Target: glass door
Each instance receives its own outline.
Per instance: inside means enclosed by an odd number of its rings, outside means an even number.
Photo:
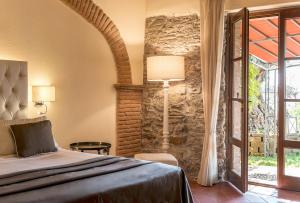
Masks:
[[[247,163],[248,129],[247,118],[248,114],[247,105],[247,86],[248,64],[248,38],[249,12],[245,7],[241,11],[230,16],[230,21],[229,58],[229,67],[228,80],[229,88],[228,111],[228,132],[229,136],[228,155],[229,159],[228,168],[229,181],[243,192],[247,192]]]
[[[279,55],[280,53],[279,62],[279,112],[278,116],[279,120],[279,132],[278,155],[278,187],[280,188],[300,191],[300,9],[289,9],[284,11],[280,12],[280,46]],[[292,55],[288,50],[294,50]]]

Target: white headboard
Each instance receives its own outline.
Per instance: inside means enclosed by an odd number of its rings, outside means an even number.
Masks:
[[[23,118],[27,118],[28,98],[28,85],[27,66],[27,62],[19,61],[0,60],[0,120],[7,120]]]

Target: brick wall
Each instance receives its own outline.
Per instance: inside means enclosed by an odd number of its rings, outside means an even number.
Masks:
[[[117,155],[130,157],[137,153],[141,152],[141,116],[142,94],[143,86],[135,85],[115,85],[117,92],[117,144],[116,151]]]

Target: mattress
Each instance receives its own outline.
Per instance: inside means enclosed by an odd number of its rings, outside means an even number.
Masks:
[[[57,152],[48,153],[35,156],[27,158],[17,158],[16,156],[12,155],[4,156],[0,156],[0,175],[4,175],[6,174],[13,173],[21,171],[38,169],[43,168],[56,166],[69,164],[86,160],[102,156],[97,154],[83,153],[75,151],[66,150],[66,149],[59,148]]]

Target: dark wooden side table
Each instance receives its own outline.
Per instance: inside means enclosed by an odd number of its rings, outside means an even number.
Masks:
[[[98,151],[98,155],[99,154],[107,153],[105,154],[109,155],[109,150],[110,152],[111,145],[110,143],[102,142],[76,142],[78,143],[74,143],[70,144],[70,148],[73,150],[84,152],[85,151]]]

